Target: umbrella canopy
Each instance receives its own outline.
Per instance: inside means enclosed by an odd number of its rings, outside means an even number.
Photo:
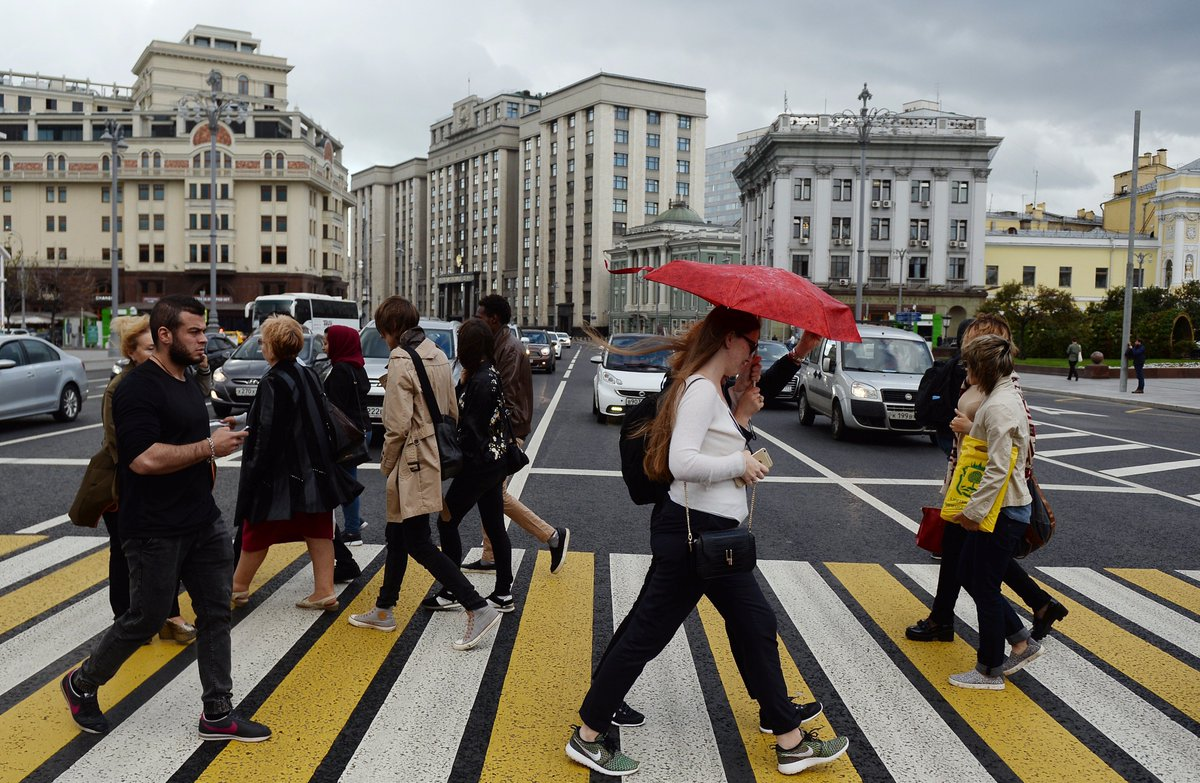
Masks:
[[[685,260],[673,260],[647,273],[644,279],[665,284],[699,296],[713,304],[745,311],[760,317],[793,325],[832,339],[849,342],[862,342],[851,309],[802,277],[784,269],[768,266],[718,265]]]

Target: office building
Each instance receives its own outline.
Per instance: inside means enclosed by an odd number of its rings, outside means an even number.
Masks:
[[[707,148],[704,203],[704,219],[709,222],[727,226],[734,226],[740,223],[742,210],[740,189],[733,175],[734,169],[744,161],[747,153],[767,131],[767,127],[754,130],[739,133],[735,141]]]

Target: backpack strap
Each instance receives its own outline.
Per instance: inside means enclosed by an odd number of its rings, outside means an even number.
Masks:
[[[423,361],[414,349],[410,347],[405,347],[405,351],[409,354],[412,359],[417,376],[422,389],[422,393],[431,416],[434,426],[442,424],[443,418],[435,398]]]

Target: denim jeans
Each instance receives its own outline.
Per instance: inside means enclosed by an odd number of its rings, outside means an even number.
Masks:
[[[344,533],[359,535],[362,522],[360,513],[362,492],[353,498],[350,502],[342,505],[344,521]],[[358,467],[354,466],[344,467],[341,468],[352,480],[357,481]],[[365,433],[365,442],[368,447],[370,446],[372,430],[368,428]]]
[[[959,525],[947,523],[943,535],[943,550],[936,591],[930,614],[930,619],[941,625],[951,625],[954,621],[954,610],[961,587],[965,585],[961,582],[960,565],[965,538],[968,534]],[[1029,608],[1033,614],[1050,604],[1051,596],[1032,579],[1016,559],[1010,559],[1004,573],[1003,583],[1012,589]],[[1024,535],[1023,527],[1020,535]]]
[[[976,670],[988,676],[999,676],[1005,657],[1004,642],[1017,643],[1029,637],[1029,632],[1001,592],[1001,584],[1019,544],[1025,534],[1026,524],[1014,520],[1007,511],[1002,511],[993,532],[975,531],[965,533],[959,563],[959,581],[976,602],[979,627],[979,645]]]
[[[205,714],[215,715],[230,711],[232,705],[231,656],[230,634],[233,551],[229,528],[222,518],[218,518],[209,525],[183,536],[156,538],[128,538],[123,541],[123,549],[129,570],[130,606],[111,626],[81,666],[78,685],[90,693],[108,682],[143,643],[157,632],[169,616],[181,578],[189,593],[196,615],[198,668]]]

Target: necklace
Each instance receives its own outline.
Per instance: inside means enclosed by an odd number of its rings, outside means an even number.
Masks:
[[[182,376],[178,376],[165,366],[155,354],[149,357],[165,371],[169,375],[177,381],[182,381],[186,380]]]

